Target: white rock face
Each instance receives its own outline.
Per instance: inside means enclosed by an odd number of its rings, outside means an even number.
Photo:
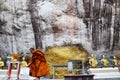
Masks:
[[[85,8],[85,4],[87,4],[88,6],[89,0],[86,0],[86,2],[83,2],[83,0],[38,0],[37,3],[32,3],[35,5],[38,12],[38,17],[40,17],[41,21],[41,22],[40,26],[43,32],[42,36],[42,46],[43,50],[50,46],[54,46],[58,45],[59,46],[67,44],[81,44],[87,49],[89,53],[97,53],[109,51],[109,47],[107,50],[106,48],[107,42],[105,42],[109,39],[108,37],[109,35],[107,29],[102,29],[102,32],[100,32],[101,28],[99,29],[98,27],[98,32],[94,32],[95,30],[92,22],[89,21],[90,18],[86,18],[88,19],[88,23],[85,23],[85,19],[86,13],[89,13],[90,8]],[[28,4],[30,4],[30,0],[0,0],[0,51],[4,53],[19,53],[23,52],[25,53],[30,51],[28,51],[30,47],[35,47],[35,41],[33,27],[32,28],[33,24],[31,22],[31,14],[28,10]],[[111,30],[109,31],[111,35],[110,40],[110,49],[111,49],[114,41],[113,37],[114,33],[114,28],[112,27],[114,23],[115,17],[112,17],[112,24],[110,27]],[[95,24],[99,23],[99,20],[103,20],[103,25],[105,20],[107,20],[106,17],[102,16],[102,18],[97,20],[94,21],[96,21]],[[105,0],[101,0],[101,7],[99,8],[103,9],[104,5],[103,5]],[[98,45],[97,50],[94,50],[93,47],[94,45],[94,48],[96,44]],[[95,5],[95,2],[93,2],[89,3],[93,6]],[[120,40],[117,41],[118,45],[116,46],[119,46]],[[115,8],[113,4],[112,7],[115,12]],[[93,20],[93,16],[91,12],[90,17],[91,15]],[[95,42],[99,41],[99,45]],[[96,34],[98,35],[95,35],[95,41],[94,38],[94,34]],[[109,6],[112,6],[108,4],[106,4]],[[108,13],[109,11],[111,9],[108,9]],[[93,10],[91,7],[91,11]],[[116,13],[114,12],[113,12],[114,14]],[[95,1],[97,0],[92,0]]]
[[[34,47],[35,46],[34,39],[33,29],[32,27],[30,15],[28,11],[26,11],[27,7],[26,2],[27,0],[7,0],[1,4],[5,6],[3,8],[7,7],[5,8],[7,9],[2,9],[1,13],[0,14],[0,19],[1,23],[2,23],[4,24],[0,25],[1,29],[0,32],[1,30],[0,39],[0,51],[4,53],[15,53],[28,52],[28,51],[30,47]]]

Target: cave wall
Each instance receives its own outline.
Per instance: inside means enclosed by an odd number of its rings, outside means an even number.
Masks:
[[[27,52],[30,47],[34,47],[35,44],[34,41],[33,28],[32,27],[30,15],[28,10],[27,12],[27,0],[1,0],[0,3],[1,3],[0,6],[0,52],[3,53],[16,53]]]
[[[1,0],[0,3],[0,51],[3,52],[9,53],[28,52],[29,47],[38,47],[42,48],[43,52],[47,47],[54,46],[59,46],[67,44],[82,44],[86,50],[90,53],[97,53],[95,54],[104,53],[110,53],[115,54],[120,52],[120,1],[118,0],[19,0]]]

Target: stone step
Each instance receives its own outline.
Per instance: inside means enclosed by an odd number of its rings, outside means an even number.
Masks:
[[[9,70],[0,70],[0,75],[5,74],[7,75],[8,71]],[[11,74],[16,75],[17,74],[17,70],[13,70],[12,69]]]
[[[4,69],[0,69],[0,80],[7,80],[8,76],[7,74],[8,70]],[[16,80],[17,78],[17,70],[12,70],[11,79],[12,80]],[[29,76],[24,76],[28,78],[24,79],[20,79],[23,80],[34,80],[36,78]],[[40,80],[65,80],[63,79],[45,79],[41,78]]]

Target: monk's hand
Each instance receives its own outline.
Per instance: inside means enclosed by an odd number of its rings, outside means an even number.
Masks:
[[[26,67],[29,67],[31,63],[28,63]]]

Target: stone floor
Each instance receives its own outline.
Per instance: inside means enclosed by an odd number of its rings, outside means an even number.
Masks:
[[[7,74],[8,70],[4,69],[6,70],[0,69],[0,80],[7,80],[8,76]],[[12,72],[11,79],[9,80],[16,80],[17,76],[16,73],[17,75],[17,70],[13,70]],[[36,78],[29,76],[23,76],[28,78],[24,79],[20,79],[23,80],[34,80]],[[39,80],[65,80],[63,79],[49,79],[41,77],[41,79]]]
[[[120,78],[103,78],[105,79],[102,78],[100,79],[93,79],[96,80],[120,80]],[[0,75],[0,80],[7,80],[7,75]],[[39,80],[65,80],[63,79],[51,79],[43,78],[43,77]],[[29,77],[28,79],[19,79],[22,80],[34,80],[34,78],[30,76]],[[16,80],[16,76],[11,76],[13,77],[9,80]]]
[[[0,80],[7,80],[8,77],[7,74],[0,74]],[[26,76],[26,77],[24,76],[25,78],[23,79],[23,78],[20,78],[20,80],[34,80],[35,78],[30,76]],[[43,77],[40,78],[40,80],[64,80],[64,79],[48,79],[48,78],[43,78]],[[16,80],[17,79],[17,76],[16,75],[11,75],[11,77],[10,80]],[[27,77],[27,78],[26,78]]]
[[[0,70],[0,80],[7,80],[7,76],[8,78],[7,74],[7,70]],[[112,78],[108,77],[110,78],[106,77],[107,78],[95,79],[93,80],[120,80],[120,78]],[[17,74],[16,70],[14,71],[13,69],[13,74],[10,80],[16,80],[16,74]],[[39,80],[65,80],[63,79],[49,79],[41,77],[41,79]],[[23,80],[34,80],[34,77],[28,76],[30,78],[26,79],[20,79]],[[26,76],[25,75],[25,77],[26,77]]]

